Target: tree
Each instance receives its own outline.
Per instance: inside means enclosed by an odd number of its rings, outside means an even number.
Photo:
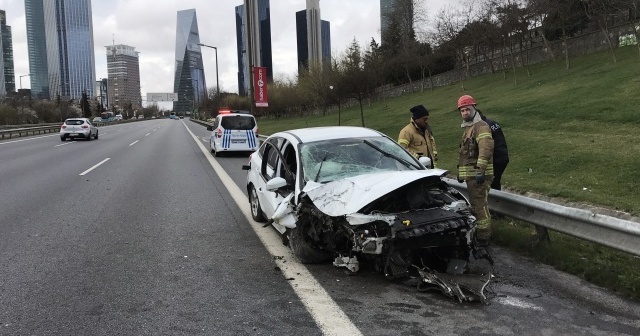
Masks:
[[[348,48],[340,63],[340,68],[343,74],[343,78],[341,85],[343,92],[349,97],[356,99],[358,102],[360,107],[361,123],[362,127],[365,127],[365,123],[363,107],[362,101],[369,96],[376,86],[375,83],[374,75],[371,70],[367,71],[365,70],[362,51],[358,43],[355,39]]]
[[[583,6],[586,14],[589,19],[597,24],[604,36],[606,40],[614,62],[616,64],[617,60],[613,44],[610,37],[609,30],[610,25],[618,14],[618,10],[624,5],[624,0],[583,0]]]
[[[82,112],[82,115],[86,118],[90,118],[91,116],[91,109],[87,94],[85,90],[83,90],[80,103],[80,108]]]

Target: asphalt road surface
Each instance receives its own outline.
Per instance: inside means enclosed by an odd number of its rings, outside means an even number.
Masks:
[[[246,172],[239,168],[248,161],[247,155],[231,155],[214,159],[209,152],[207,129],[188,120],[155,119],[126,124],[100,127],[99,140],[61,142],[57,134],[0,141],[0,335],[412,335],[640,335],[640,305],[545,266],[523,259],[497,247],[493,249],[496,276],[489,287],[490,304],[459,303],[435,292],[420,293],[412,284],[389,281],[381,274],[366,270],[353,277],[329,264],[307,266],[297,263],[273,229],[251,221],[244,187]]]

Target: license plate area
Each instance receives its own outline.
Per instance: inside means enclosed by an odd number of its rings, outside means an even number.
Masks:
[[[231,142],[233,144],[242,144],[246,143],[246,140],[244,139],[232,139]]]

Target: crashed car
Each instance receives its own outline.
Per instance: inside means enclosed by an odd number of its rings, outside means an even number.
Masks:
[[[424,168],[430,166],[429,158],[416,159],[393,140],[379,132],[368,128],[336,126],[299,129],[276,133],[266,139],[243,168],[248,171],[246,184],[253,220],[270,224],[279,232],[294,254],[303,263],[318,263],[333,260],[333,264],[355,273],[359,270],[361,262],[371,265],[391,279],[403,279],[414,277],[422,279],[418,289],[431,286],[461,301],[485,301],[484,289],[491,278],[490,274],[469,274],[469,259],[490,259],[486,252],[475,245],[476,221],[464,196],[441,180],[446,170]]]

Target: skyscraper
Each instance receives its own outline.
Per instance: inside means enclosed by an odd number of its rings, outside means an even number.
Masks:
[[[240,96],[249,94],[249,88],[251,76],[250,71],[250,66],[261,66],[267,68],[267,78],[270,83],[273,79],[271,35],[270,30],[270,7],[269,0],[261,0],[249,1],[245,0],[245,5],[235,6],[237,43],[238,71],[238,88]]]
[[[16,89],[15,84],[15,80],[13,56],[12,34],[10,26],[6,25],[6,14],[4,10],[0,10],[0,24],[1,38],[0,40],[2,48],[2,58],[0,62],[0,66],[2,67],[0,82],[0,95],[3,95],[8,92],[15,92]]]
[[[413,0],[380,0],[381,39],[381,45],[387,44],[389,39],[411,39],[415,38],[415,32],[413,27],[414,11]],[[395,31],[389,31],[391,27],[395,28]]]
[[[173,111],[182,113],[192,111],[199,104],[206,93],[206,87],[201,50],[197,20],[195,9],[177,11],[177,24],[175,58],[175,69],[174,92],[178,94],[178,100],[173,103]]]
[[[116,45],[106,46],[107,65],[108,71],[107,91],[109,106],[104,108],[110,108],[114,106],[121,108],[125,108],[130,104],[133,109],[141,107],[140,73],[138,52],[133,47],[120,44]]]
[[[91,0],[25,0],[25,9],[27,33],[27,37],[32,95],[38,98],[58,99],[56,98],[79,100],[85,91],[89,98],[94,97],[95,65]]]
[[[325,64],[330,62],[331,58],[330,25],[329,21],[321,20],[319,0],[307,0],[307,9],[296,12],[296,27],[298,60],[298,66],[307,68],[312,61],[320,64]]]

